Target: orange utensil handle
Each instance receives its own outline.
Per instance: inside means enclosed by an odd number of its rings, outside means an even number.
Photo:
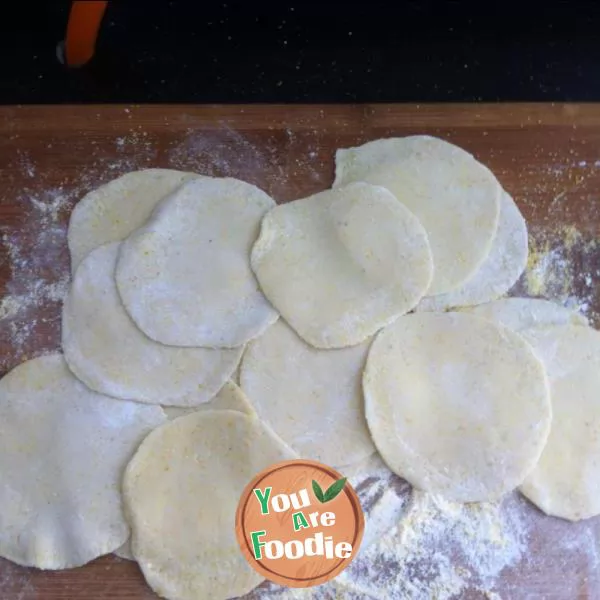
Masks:
[[[99,30],[108,2],[92,0],[88,1],[74,1],[71,7],[65,43],[65,53],[67,66],[81,66],[85,64],[93,57]]]

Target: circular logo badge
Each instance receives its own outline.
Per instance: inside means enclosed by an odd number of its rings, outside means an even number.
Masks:
[[[267,580],[291,587],[308,587],[321,584],[332,579],[347,567],[358,552],[364,529],[364,517],[357,495],[344,476],[330,467],[314,461],[300,459],[277,463],[260,473],[248,484],[241,497],[236,516],[236,535],[242,551],[251,566]]]

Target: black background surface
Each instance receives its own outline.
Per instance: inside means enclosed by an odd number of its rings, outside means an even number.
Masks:
[[[56,45],[64,36],[70,2],[45,2],[39,6],[23,0],[5,5],[0,23],[1,49],[0,103],[131,102],[371,102],[532,101],[600,100],[600,2],[551,2],[543,4],[520,2],[387,2],[364,0],[359,3],[322,1],[266,3],[258,1],[220,3],[210,2],[110,2],[93,61],[81,69],[66,69],[56,58]]]

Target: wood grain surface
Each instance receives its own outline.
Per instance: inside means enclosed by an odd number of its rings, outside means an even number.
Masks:
[[[539,292],[563,302],[581,303],[596,325],[600,302],[600,259],[594,243],[600,236],[600,105],[504,105],[152,106],[56,106],[0,107],[0,298],[12,298],[15,304],[0,312],[0,375],[26,358],[60,348],[60,284],[66,284],[69,270],[66,230],[71,207],[85,192],[127,171],[153,166],[191,170],[206,174],[235,176],[260,186],[282,203],[331,186],[336,148],[354,145],[379,137],[425,133],[443,137],[471,151],[494,171],[508,192],[514,196],[528,222],[534,246],[551,239],[550,249],[560,243],[570,264],[564,267],[568,286],[561,280]],[[0,600],[155,599],[135,564],[108,555],[83,568],[61,572],[39,572],[0,560]],[[537,517],[532,547],[534,553],[550,553],[548,561],[521,566],[500,576],[509,598],[600,598],[599,565],[591,563],[592,546],[557,555],[554,542],[580,528],[589,527],[589,545],[598,544],[599,527]],[[528,292],[526,277],[517,285],[517,291]],[[484,597],[475,590],[460,597]]]

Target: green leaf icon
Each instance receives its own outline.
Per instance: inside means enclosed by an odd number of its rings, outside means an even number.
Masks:
[[[324,495],[324,501],[328,502],[334,499],[342,490],[348,478],[345,477],[338,480],[331,485],[326,491]]]
[[[324,495],[323,491],[319,484],[314,480],[312,480],[312,485],[313,491],[316,497],[321,503],[325,503]]]
[[[319,484],[314,480],[312,482],[312,486],[316,497],[321,503],[325,503],[330,501],[337,497],[342,490],[348,478],[345,477],[340,479],[335,482],[323,493],[323,491]]]

